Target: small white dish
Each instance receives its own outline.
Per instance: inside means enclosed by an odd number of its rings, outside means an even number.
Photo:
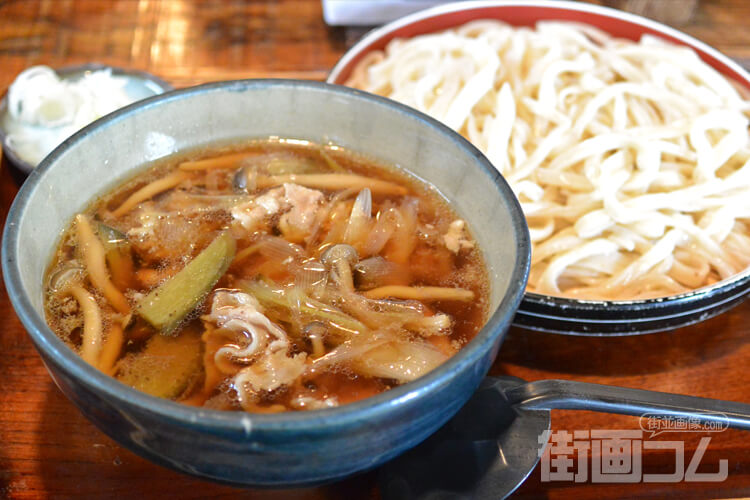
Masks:
[[[134,102],[166,92],[173,89],[170,84],[148,73],[134,70],[128,70],[100,64],[85,64],[58,68],[54,70],[58,77],[63,81],[75,81],[88,74],[103,70],[110,70],[113,76],[127,79],[122,89],[129,99]],[[13,146],[7,138],[14,127],[8,109],[8,96],[7,92],[0,103],[0,139],[4,156],[8,158],[10,164],[24,175],[28,175],[36,166],[14,150]],[[40,128],[40,134],[50,135],[51,130]]]

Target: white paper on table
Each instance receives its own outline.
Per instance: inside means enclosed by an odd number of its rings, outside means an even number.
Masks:
[[[452,0],[322,0],[324,21],[329,25],[335,26],[344,25],[376,25],[385,23],[411,13],[440,4],[447,3]]]

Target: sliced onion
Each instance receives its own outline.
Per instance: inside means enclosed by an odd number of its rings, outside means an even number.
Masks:
[[[316,170],[314,161],[292,154],[284,152],[271,152],[273,153],[263,154],[246,158],[242,162],[243,167],[270,175],[282,175],[310,173]]]
[[[302,258],[305,254],[305,250],[299,245],[289,242],[282,238],[274,236],[268,236],[259,242],[257,251],[267,258],[283,262],[288,259]]]
[[[294,276],[294,284],[304,290],[308,290],[311,288],[324,283],[327,277],[327,271],[325,266],[320,262],[314,259],[310,259],[290,268]]]
[[[363,255],[377,255],[383,248],[396,230],[398,219],[398,215],[394,207],[385,205],[377,215],[367,241],[363,249]]]
[[[372,218],[371,214],[372,210],[372,195],[369,188],[361,190],[354,202],[348,224],[344,234],[344,242],[354,246],[359,252],[364,248],[371,225]]]
[[[389,341],[389,338],[381,336],[375,336],[367,342],[356,342],[352,340],[347,341],[341,344],[323,356],[314,360],[311,369],[315,372],[322,370],[335,365],[349,364],[358,358],[365,356],[367,352]]]
[[[418,205],[418,200],[415,198],[406,198],[398,209],[398,222],[392,238],[396,244],[388,246],[388,252],[386,256],[389,260],[403,264],[407,263],[417,243]]]
[[[396,380],[401,383],[408,382],[422,376],[438,366],[446,360],[447,356],[432,346],[423,342],[407,341],[393,341],[376,346],[367,351],[365,355],[354,358],[350,364],[355,372],[363,376],[376,377]]]

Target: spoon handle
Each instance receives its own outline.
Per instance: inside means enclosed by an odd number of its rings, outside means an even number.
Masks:
[[[679,417],[697,419],[702,424],[719,423],[734,428],[750,430],[750,405],[743,403],[636,389],[562,380],[544,380],[524,384],[505,390],[504,395],[515,408],[533,410],[572,409],[641,416],[645,414],[670,418]]]

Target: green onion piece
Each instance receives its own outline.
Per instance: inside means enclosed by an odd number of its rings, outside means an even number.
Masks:
[[[310,297],[300,290],[295,290],[291,293],[284,290],[278,291],[259,281],[245,282],[239,286],[242,290],[252,295],[265,307],[271,308],[275,307],[287,310],[292,308],[291,299],[295,299],[294,307],[298,306],[301,313],[315,319],[333,324],[351,332],[365,333],[369,330],[363,323],[330,305],[325,304]]]
[[[336,172],[345,172],[345,169],[330,155],[329,155],[322,146],[319,150],[321,156],[331,171]]]

